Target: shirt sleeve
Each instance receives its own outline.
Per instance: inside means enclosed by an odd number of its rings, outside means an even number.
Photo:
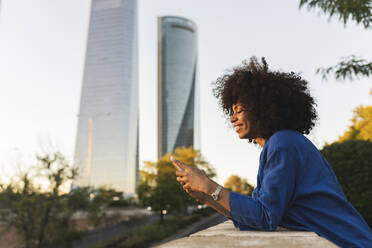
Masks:
[[[288,152],[287,148],[286,149],[278,150],[268,155],[267,160],[263,167],[263,178],[261,187],[257,193],[257,198],[254,198],[233,192],[230,193],[230,213],[235,226],[242,230],[259,230],[274,231],[280,222],[283,215],[290,205],[295,187],[295,181],[296,175],[295,171],[296,163],[295,153]]]

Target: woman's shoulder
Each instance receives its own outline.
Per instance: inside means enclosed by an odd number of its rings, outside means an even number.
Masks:
[[[297,131],[293,130],[281,130],[274,133],[265,144],[264,149],[266,148],[269,151],[274,151],[278,150],[283,149],[304,148],[308,146],[313,146],[311,142],[301,133]]]

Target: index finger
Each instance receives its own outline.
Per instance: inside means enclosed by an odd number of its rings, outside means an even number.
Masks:
[[[183,171],[176,171],[176,175],[179,176],[186,176],[187,174],[187,172]]]
[[[172,163],[175,167],[177,170],[178,171],[184,171],[184,169],[180,166],[182,166],[182,162],[178,160],[174,159],[174,158],[172,155],[170,158],[172,162]]]

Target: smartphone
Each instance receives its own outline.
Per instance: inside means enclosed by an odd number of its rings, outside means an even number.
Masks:
[[[180,167],[180,166],[176,164],[176,162],[183,163],[182,161],[176,160],[172,155],[170,158],[173,164],[176,168],[178,171],[184,171],[184,169]]]

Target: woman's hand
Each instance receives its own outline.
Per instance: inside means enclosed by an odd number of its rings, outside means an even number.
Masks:
[[[194,167],[191,167],[186,165],[180,161],[173,159],[171,159],[173,164],[177,169],[176,173],[177,177],[177,181],[179,181],[185,191],[198,191],[202,192],[206,194],[210,194],[211,188],[213,185],[213,181],[207,176],[205,172]]]
[[[207,195],[204,193],[199,191],[185,190],[188,194],[198,202],[204,204],[206,202],[208,195]]]

